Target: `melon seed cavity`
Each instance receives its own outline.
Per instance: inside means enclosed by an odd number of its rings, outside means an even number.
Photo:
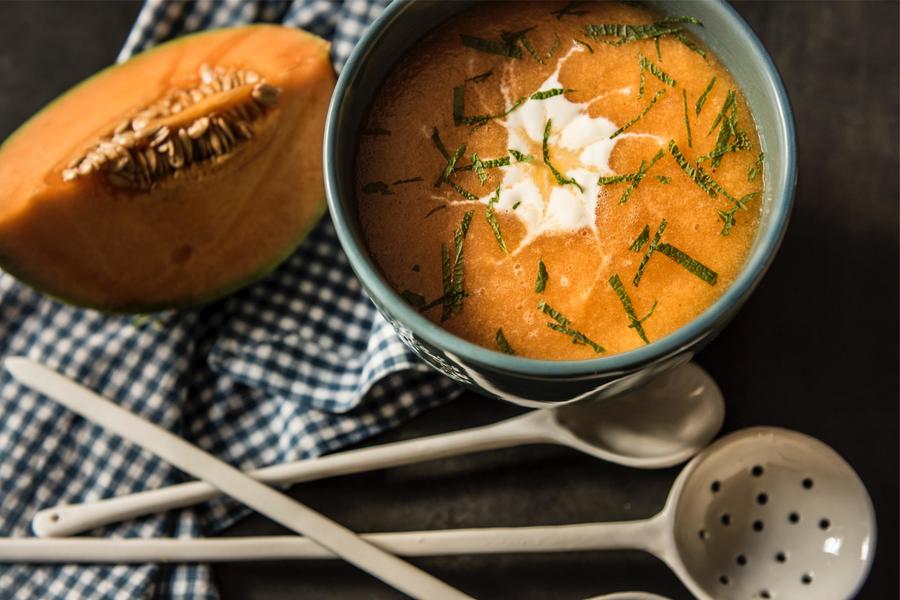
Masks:
[[[97,173],[104,174],[108,182],[117,187],[138,190],[148,190],[160,182],[176,176],[192,165],[222,161],[228,158],[239,145],[254,136],[254,125],[278,104],[281,89],[268,83],[255,71],[243,69],[228,69],[204,65],[199,68],[198,84],[193,87],[170,92],[162,99],[119,123],[110,134],[100,139],[91,150],[71,161],[62,173],[63,181],[71,181]]]

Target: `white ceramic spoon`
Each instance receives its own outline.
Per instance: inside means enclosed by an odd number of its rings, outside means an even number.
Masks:
[[[874,510],[864,486],[852,468],[831,448],[809,436],[781,429],[764,427],[742,430],[722,438],[693,459],[677,477],[663,511],[644,521],[510,528],[497,528],[373,534],[363,536],[370,542],[398,555],[415,556],[561,552],[613,549],[640,549],[653,553],[669,565],[692,592],[701,599],[741,599],[842,600],[853,596],[866,576],[874,556],[875,534]],[[333,554],[307,539],[291,536],[193,540],[33,539],[0,539],[0,562],[100,562],[210,561],[327,558]]]
[[[488,426],[355,450],[265,468],[249,472],[252,477],[269,484],[283,485],[414,463],[457,455],[524,444],[545,443],[561,444],[614,463],[643,468],[664,468],[686,461],[709,443],[720,429],[724,414],[722,394],[712,378],[696,364],[687,363],[661,375],[645,386],[615,398],[577,403],[535,411]],[[221,494],[216,488],[203,481],[197,481],[84,504],[61,505],[39,511],[32,521],[33,530],[39,537],[60,537],[72,535],[112,523],[200,503]]]
[[[17,380],[111,432],[141,447],[185,472],[205,480],[230,496],[288,528],[307,536],[340,557],[408,595],[425,600],[440,599],[461,600],[470,598],[438,579],[359,537],[355,533],[287,496],[244,474],[240,471],[161,427],[134,414],[60,374],[24,357],[6,358],[5,365]]]

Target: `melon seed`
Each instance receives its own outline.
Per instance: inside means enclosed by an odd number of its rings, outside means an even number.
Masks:
[[[264,115],[267,109],[276,105],[281,90],[269,84],[255,71],[242,69],[234,70],[204,65],[199,68],[199,84],[191,88],[174,90],[155,103],[136,112],[132,117],[120,121],[108,136],[100,139],[92,149],[70,161],[62,173],[63,181],[70,181],[97,171],[104,172],[111,184],[120,187],[146,189],[170,175],[176,176],[179,169],[208,160],[224,158],[242,141],[251,139],[253,135],[252,123]],[[180,112],[212,95],[239,87],[252,84],[251,101],[239,104],[221,113],[211,113],[196,119],[185,127],[152,126],[154,119],[167,117]]]
[[[268,106],[274,106],[280,93],[279,89],[269,84],[263,82],[255,85],[251,93],[252,97],[262,103]]]
[[[178,129],[178,138],[181,145],[184,150],[185,157],[185,161],[189,163],[191,162],[193,155],[193,142],[185,129]]]
[[[196,139],[202,137],[206,132],[209,126],[209,117],[201,117],[193,122],[188,128],[187,132],[190,137]]]

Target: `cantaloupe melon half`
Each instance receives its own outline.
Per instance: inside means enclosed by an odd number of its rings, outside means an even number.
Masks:
[[[325,116],[335,79],[327,42],[302,31],[270,24],[210,31],[177,39],[103,71],[72,89],[26,123],[0,147],[0,267],[46,293],[75,304],[119,312],[140,312],[201,303],[228,293],[270,271],[295,248],[324,212],[322,145]]]

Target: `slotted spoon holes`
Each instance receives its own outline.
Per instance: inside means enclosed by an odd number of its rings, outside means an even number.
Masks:
[[[823,597],[822,590],[846,590],[849,596],[865,569],[866,540],[871,530],[866,527],[850,536],[840,523],[847,521],[868,526],[866,496],[854,487],[855,474],[841,461],[834,465],[833,454],[822,454],[816,446],[808,447],[805,435],[799,440],[757,443],[751,438],[732,445],[728,452],[711,453],[689,473],[683,484],[681,500],[675,505],[676,541],[687,571],[705,593],[716,598],[736,598],[811,599]]]

